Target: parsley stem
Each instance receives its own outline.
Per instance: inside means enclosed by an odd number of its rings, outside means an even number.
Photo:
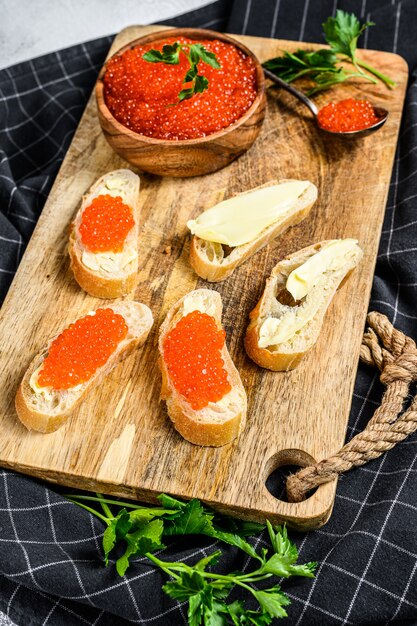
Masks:
[[[111,510],[106,502],[104,497],[101,494],[97,493],[96,494],[96,495],[99,500],[101,506],[104,512],[108,518],[114,518],[113,514],[112,514]]]
[[[120,502],[116,500],[105,498],[100,498],[93,496],[82,495],[74,494],[63,494],[65,498],[76,500],[84,500],[98,502],[103,502],[109,504],[111,504],[125,508],[129,508],[133,509],[144,510],[158,511],[160,510],[150,507],[142,506],[131,503],[124,502]],[[177,510],[171,510],[172,514],[179,512]]]
[[[215,573],[205,572],[199,572],[203,577],[217,580],[222,581],[232,581],[236,584],[246,588],[250,588],[247,583],[252,582],[258,582],[265,579],[269,578],[273,575],[269,573],[265,574],[257,574],[258,569],[257,571],[253,572],[248,575],[244,575],[236,577],[232,575],[223,575]]]
[[[248,583],[253,582],[258,582],[269,578],[273,575],[270,573],[261,573],[259,569],[256,571],[238,576],[230,575],[223,575],[216,573],[207,572],[202,570],[198,573],[204,578],[211,579],[215,581],[224,581],[229,583],[233,582],[235,584],[252,592],[253,590]],[[193,568],[183,563],[173,563],[161,560],[151,553],[145,553],[147,557],[168,575],[178,579],[179,577],[173,572],[177,571],[182,572],[187,571],[191,573]]]
[[[364,78],[368,80],[374,84],[377,84],[378,81],[373,77],[368,75],[367,73],[362,70],[358,63],[358,59],[354,58],[350,60],[357,71],[359,76]]]
[[[110,524],[110,520],[106,517],[97,511],[90,507],[84,504],[67,497],[68,500],[73,503],[83,508],[91,513],[100,519],[108,525]]]
[[[396,86],[396,85],[395,81],[394,81],[387,76],[380,72],[370,65],[362,60],[356,59],[356,64],[374,75],[384,82],[389,88],[392,88]]]
[[[279,72],[276,75],[284,80],[288,83],[294,82],[303,76],[307,76],[307,78],[309,74],[315,74],[321,72],[333,73],[337,74],[339,70],[337,68],[333,69],[324,67],[316,67],[312,68],[311,67],[298,71],[293,77],[289,78],[284,78],[284,75],[280,76]],[[275,74],[274,70],[269,68],[264,64],[264,68]]]
[[[169,562],[162,561],[156,557],[151,553],[148,552],[144,555],[168,575],[177,580],[181,577],[174,573],[173,569],[178,569],[179,571],[183,571],[185,567],[175,567],[175,565]],[[186,568],[190,569],[187,565]]]

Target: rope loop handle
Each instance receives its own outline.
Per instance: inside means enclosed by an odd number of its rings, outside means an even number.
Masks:
[[[364,334],[361,348],[360,357],[364,363],[376,367],[381,371],[380,380],[386,387],[381,404],[377,409],[364,430],[353,438],[336,454],[313,465],[304,468],[287,478],[286,486],[288,502],[301,502],[311,489],[335,479],[340,474],[375,459],[417,430],[417,395],[412,401],[408,410],[402,413],[405,400],[408,395],[411,383],[417,380],[417,350],[415,342],[403,333],[394,328],[386,316],[377,312],[371,312],[367,317],[369,328]]]

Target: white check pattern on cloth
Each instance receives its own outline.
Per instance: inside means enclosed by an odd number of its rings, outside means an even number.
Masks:
[[[46,485],[10,471],[0,469],[0,611],[18,625],[91,625],[106,626],[132,623],[157,626],[173,626],[187,623],[187,606],[171,600],[160,590],[165,577],[145,559],[138,557],[123,578],[119,578],[112,567],[102,566],[102,524]],[[326,527],[308,534],[291,533],[299,548],[301,561],[319,560],[315,581],[281,581],[292,602],[287,623],[303,626],[341,624],[417,624],[417,475],[416,452],[417,435],[413,435],[381,458],[340,478],[333,515]],[[370,307],[386,314],[402,330],[416,339],[417,253],[417,53],[414,30],[417,19],[417,4],[410,0],[325,0],[317,4],[307,0],[221,0],[171,23],[292,39],[321,40],[321,22],[338,8],[352,11],[378,25],[366,33],[362,46],[401,52],[410,63],[411,77],[383,229]],[[0,292],[4,297],[68,146],[110,43],[110,37],[53,54],[0,72]],[[362,430],[380,401],[382,387],[375,372],[360,364],[354,393],[348,437]],[[196,537],[175,540],[164,553],[167,558],[193,563],[219,545]],[[219,566],[224,571],[250,568],[250,560],[233,548],[222,547],[225,555]],[[252,538],[255,547],[268,546],[265,534]]]

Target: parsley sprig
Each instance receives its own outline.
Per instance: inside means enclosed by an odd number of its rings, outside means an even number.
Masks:
[[[209,84],[208,80],[205,76],[198,73],[198,64],[202,61],[207,64],[216,69],[221,67],[215,54],[207,50],[203,45],[198,43],[192,44],[182,44],[176,42],[173,44],[167,44],[162,47],[162,51],[152,49],[143,54],[143,59],[148,62],[155,63],[163,63],[171,65],[178,65],[180,61],[180,53],[182,52],[189,61],[190,67],[183,80],[183,84],[192,83],[189,87],[182,89],[178,95],[179,101],[185,100],[190,98],[197,93],[202,93],[208,88]]]
[[[354,77],[364,78],[373,83],[377,83],[376,77],[390,88],[395,87],[395,82],[372,66],[358,58],[356,53],[358,40],[367,28],[375,24],[371,22],[366,22],[362,24],[355,15],[341,10],[337,10],[335,17],[329,17],[323,24],[325,39],[330,48],[309,51],[300,49],[293,53],[285,52],[282,56],[271,59],[264,63],[264,67],[274,73],[288,83],[303,77],[310,79],[314,85],[306,94],[311,95]],[[341,63],[351,63],[356,71],[350,73]]]
[[[266,626],[272,623],[273,618],[287,617],[286,607],[290,604],[289,598],[272,579],[296,576],[313,578],[317,563],[297,564],[298,554],[296,546],[290,541],[285,527],[274,527],[267,521],[270,547],[256,550],[245,538],[261,531],[264,527],[259,524],[237,520],[215,514],[195,499],[185,503],[162,493],[158,498],[161,506],[149,507],[107,498],[99,494],[95,496],[68,494],[68,499],[95,515],[106,524],[103,540],[104,559],[107,566],[112,552],[123,545],[124,551],[116,560],[116,568],[120,576],[124,575],[133,557],[144,556],[171,578],[163,587],[164,592],[172,598],[188,603],[188,620],[190,626],[210,626],[245,625]],[[257,563],[251,571],[222,574],[212,571],[222,555],[221,550],[216,550],[193,565],[182,562],[163,561],[154,553],[164,547],[163,538],[191,534],[202,534],[237,547],[251,557]],[[236,587],[258,603],[257,610],[247,607],[245,600],[229,601],[229,595]],[[110,505],[119,507],[116,515],[110,510]],[[263,581],[274,583],[268,587]],[[101,511],[96,510],[95,506],[101,506]],[[262,582],[262,589],[257,588]]]

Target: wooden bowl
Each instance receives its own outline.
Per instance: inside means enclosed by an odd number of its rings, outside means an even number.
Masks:
[[[252,58],[255,64],[258,93],[253,103],[242,117],[225,129],[202,138],[186,140],[163,140],[149,137],[133,132],[115,119],[105,104],[104,95],[103,77],[106,70],[106,64],[101,70],[96,86],[96,97],[100,124],[108,142],[115,152],[131,164],[147,172],[161,176],[188,177],[201,175],[213,172],[227,165],[250,147],[260,132],[265,114],[266,103],[264,74],[260,63],[252,52],[247,47],[230,37],[211,30],[187,28],[179,28],[159,31],[137,39],[124,46],[113,56],[117,56],[129,49],[141,44],[152,43],[170,37],[178,37],[182,36],[194,39],[217,39],[232,44]]]

